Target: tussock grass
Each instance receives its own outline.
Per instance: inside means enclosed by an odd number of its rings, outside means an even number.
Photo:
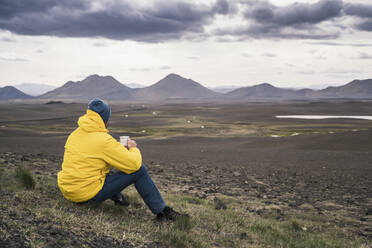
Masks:
[[[311,247],[328,248],[334,247],[347,248],[354,247],[359,248],[370,247],[372,243],[338,226],[328,224],[325,215],[322,219],[290,215],[280,221],[271,216],[263,217],[247,211],[247,207],[252,203],[241,200],[237,197],[217,196],[228,205],[226,209],[215,209],[214,196],[203,199],[180,193],[162,194],[166,202],[176,210],[189,214],[192,218],[179,218],[174,222],[158,222],[143,202],[133,186],[123,191],[125,196],[132,204],[128,207],[117,206],[108,200],[101,204],[91,203],[80,205],[65,200],[58,190],[55,175],[47,174],[41,174],[38,185],[33,191],[12,187],[11,183],[12,177],[7,176],[14,172],[12,168],[2,167],[6,170],[1,174],[2,186],[1,190],[8,194],[0,194],[0,224],[6,223],[6,227],[0,233],[0,239],[7,239],[17,234],[19,238],[24,240],[25,246],[42,247],[90,247],[94,245],[98,247],[128,247],[128,243],[134,247],[170,247],[174,248],[235,247],[268,247],[299,248]],[[31,175],[30,170],[19,170],[19,175]]]
[[[35,180],[33,176],[30,171],[26,168],[21,166],[18,166],[15,171],[15,177],[22,185],[24,187],[27,189],[34,189],[36,184]]]

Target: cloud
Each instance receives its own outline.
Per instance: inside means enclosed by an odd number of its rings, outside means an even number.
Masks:
[[[200,57],[198,56],[188,56],[185,58],[189,59],[194,60],[200,60]]]
[[[168,70],[172,68],[169,66],[162,66],[158,69],[163,70]]]
[[[246,11],[244,15],[248,19],[254,19],[257,23],[268,24],[274,24],[279,27],[288,26],[295,26],[301,24],[316,24],[324,21],[329,20],[341,15],[341,13],[343,6],[343,2],[340,0],[321,0],[314,4],[297,3],[293,4],[283,7],[278,7],[267,2],[257,2]]]
[[[216,31],[216,35],[226,35],[239,36],[249,38],[273,38],[296,39],[330,39],[337,38],[340,34],[334,30],[330,31],[322,28],[318,25],[326,21],[331,21],[342,15],[343,4],[342,0],[322,0],[313,4],[297,3],[282,7],[274,5],[267,1],[248,1],[242,2],[247,6],[244,12],[245,24],[240,26],[226,29],[220,29]]]
[[[163,0],[138,1],[122,0],[37,0],[31,1],[17,0],[0,0],[0,30],[6,30],[20,35],[70,37],[101,37],[116,40],[131,40],[145,42],[160,42],[177,39],[185,39],[195,41],[204,40],[215,35],[218,42],[243,41],[249,39],[270,39],[274,38],[285,39],[336,39],[348,28],[365,31],[372,31],[372,5],[345,3],[341,0],[320,0],[314,3],[296,3],[285,6],[276,6],[275,1],[261,0],[214,0],[214,2],[178,0],[171,1]],[[222,15],[232,19],[231,26],[218,28],[218,18]],[[352,22],[344,22],[338,17],[352,18]],[[105,46],[96,42],[93,46]]]
[[[139,72],[148,72],[152,70],[151,68],[146,67],[144,68],[131,68],[127,69],[130,71]]]
[[[104,47],[108,46],[104,43],[100,42],[97,42],[93,43],[93,46],[96,47]]]
[[[316,45],[333,46],[342,46],[359,47],[371,47],[372,45],[372,44],[356,43],[346,43],[330,42],[306,42],[307,44]]]
[[[345,14],[353,16],[356,16],[366,18],[372,18],[372,5],[362,4],[358,4],[346,3],[344,9]]]
[[[354,28],[361,31],[366,31],[371,32],[372,30],[372,5],[364,4],[358,4],[346,3],[345,6],[344,11],[346,15],[358,17],[360,19],[355,25],[354,23]]]
[[[372,55],[369,54],[364,52],[361,52],[358,57],[355,58],[358,59],[372,59]]]
[[[23,58],[17,56],[16,54],[12,53],[7,53],[3,54],[0,54],[0,60],[4,61],[13,62],[26,62],[30,60]]]
[[[244,57],[248,57],[247,58],[253,57],[251,55],[245,52],[244,51],[241,55]]]
[[[371,32],[372,30],[372,19],[370,20],[361,22],[355,25],[355,26],[358,30]]]
[[[275,57],[278,55],[271,53],[264,53],[260,55],[263,55],[261,56],[268,57]]]
[[[153,0],[141,5],[135,1],[115,1],[59,0],[36,0],[32,1],[14,0],[2,0],[0,6],[0,29],[8,30],[21,35],[43,35],[63,37],[103,37],[118,40],[132,40],[148,42],[157,42],[165,40],[181,38],[188,33],[203,33],[205,25],[211,22],[214,16],[218,14],[226,14],[233,11],[227,0],[218,0],[213,4],[198,4],[184,0],[180,1]]]

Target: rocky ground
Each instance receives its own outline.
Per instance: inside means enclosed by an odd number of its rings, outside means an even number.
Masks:
[[[130,129],[142,152],[145,163],[161,191],[167,194],[180,194],[191,197],[189,201],[212,200],[216,197],[229,197],[241,200],[247,214],[285,221],[297,215],[306,215],[316,219],[323,219],[362,239],[372,240],[372,122],[355,120],[323,120],[306,123],[301,120],[276,120],[271,117],[276,114],[295,114],[299,112],[310,114],[350,114],[369,115],[372,103],[309,103],[272,106],[264,104],[213,105],[206,104],[202,107],[195,105],[164,105],[145,108],[125,106],[116,109],[125,109],[114,114],[111,128],[113,137],[117,138],[126,131],[121,127],[128,125],[135,129]],[[0,120],[0,164],[6,173],[11,168],[23,165],[30,168],[42,192],[46,176],[51,184],[43,201],[48,201],[48,195],[57,201],[62,198],[55,183],[56,174],[60,169],[63,152],[63,145],[69,132],[75,128],[76,117],[64,117],[67,112],[60,106],[38,106],[18,106],[7,119]],[[2,205],[0,223],[1,229],[12,230],[12,235],[4,235],[0,242],[0,246],[19,247],[28,242],[29,237],[22,232],[16,232],[19,224],[36,228],[44,244],[56,247],[71,246],[105,247],[111,242],[113,247],[123,245],[129,248],[131,244],[124,239],[116,239],[109,235],[93,233],[87,227],[78,234],[60,226],[56,219],[37,216],[30,209],[18,212],[17,207],[25,204],[18,194],[0,188],[0,201],[10,203]],[[181,116],[196,116],[208,124],[204,130],[197,129],[198,135],[185,135],[185,128],[178,124]],[[58,111],[57,117],[43,121],[28,114],[30,110],[42,113],[39,118],[47,118],[45,111]],[[291,132],[303,130],[302,135],[273,138],[268,135],[274,132]],[[161,139],[156,135],[165,133],[164,129],[154,129],[153,133],[141,133],[141,130],[167,127],[168,123],[173,130],[166,130],[170,135]],[[220,130],[221,125],[232,125],[233,135],[221,135]],[[71,105],[71,113],[77,116],[83,106]],[[60,237],[72,236],[66,245],[57,243]],[[244,132],[244,135],[234,132],[243,126],[255,133]],[[9,106],[1,105],[0,110],[1,114],[9,113]],[[208,125],[214,125],[213,132],[219,131],[217,136],[208,133]],[[129,120],[122,117],[125,112],[134,117]],[[155,243],[151,242],[146,245],[156,247]],[[158,117],[152,116],[156,109]],[[181,131],[179,136],[173,134]]]

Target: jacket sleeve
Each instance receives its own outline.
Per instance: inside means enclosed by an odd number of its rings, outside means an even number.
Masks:
[[[110,136],[106,141],[105,145],[103,149],[103,158],[105,162],[119,170],[129,174],[133,173],[140,169],[142,162],[142,157],[139,148],[130,148],[129,150],[120,143]]]

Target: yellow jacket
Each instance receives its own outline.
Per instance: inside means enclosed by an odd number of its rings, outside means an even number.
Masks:
[[[65,145],[65,151],[62,165],[62,169],[58,174],[58,185],[65,198],[74,202],[84,202],[94,197],[102,188],[104,184],[106,174],[109,173],[110,165],[121,171],[130,174],[138,170],[141,167],[142,161],[140,150],[136,148],[127,149],[122,144],[117,141],[109,134],[101,117],[95,112],[88,109],[85,115],[79,118],[78,123],[79,127],[70,134]]]

